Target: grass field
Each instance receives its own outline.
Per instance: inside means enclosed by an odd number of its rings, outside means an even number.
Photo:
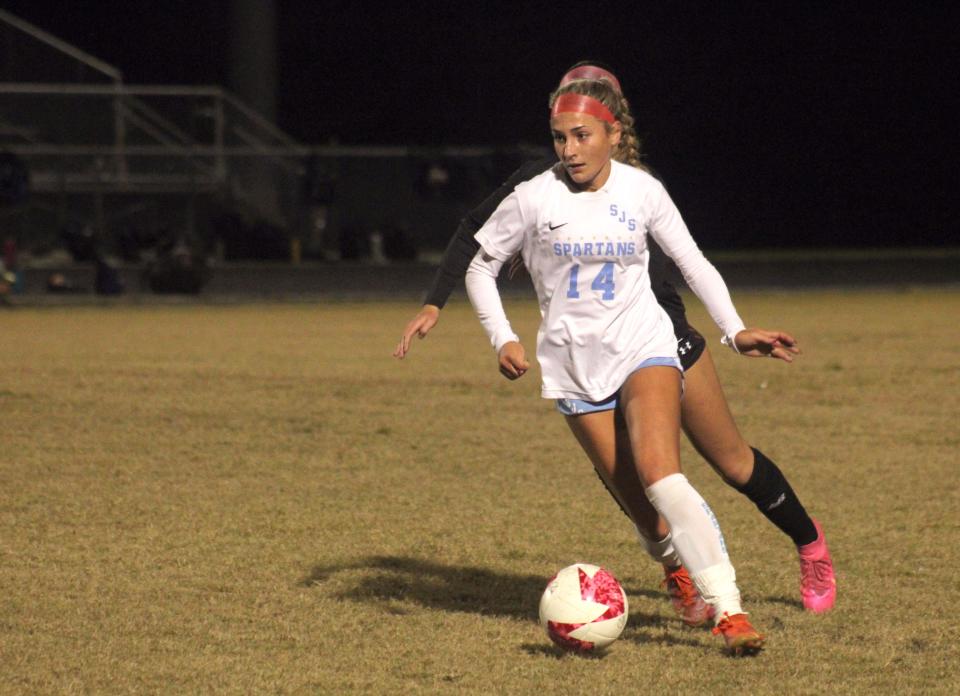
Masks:
[[[710,631],[686,629],[675,619],[659,587],[659,575],[550,404],[540,399],[537,370],[515,384],[501,378],[478,324],[462,302],[447,308],[436,331],[400,363],[389,355],[414,307],[411,303],[51,308],[0,312],[0,693],[406,693],[960,694],[960,634],[953,612],[960,604],[960,291],[926,290],[909,292],[737,293],[738,306],[748,323],[791,329],[806,351],[795,365],[741,358],[711,343],[735,415],[749,439],[782,465],[805,504],[826,526],[839,576],[839,606],[825,617],[805,614],[799,606],[797,560],[789,542],[683,444],[684,468],[722,523],[749,612],[769,638],[768,649],[756,659],[728,659]],[[631,602],[630,621],[621,640],[599,659],[558,654],[535,621],[539,594],[551,573],[576,560],[604,564],[623,581]],[[532,350],[537,319],[534,302],[509,305],[516,327]],[[712,339],[716,333],[693,299],[691,318]]]

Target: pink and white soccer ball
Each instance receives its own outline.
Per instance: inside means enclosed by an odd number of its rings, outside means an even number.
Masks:
[[[540,600],[539,611],[540,621],[551,640],[565,649],[580,652],[588,652],[604,648],[617,640],[626,625],[628,613],[628,600],[620,584],[610,572],[599,566],[583,563],[576,563],[561,570],[550,580]]]

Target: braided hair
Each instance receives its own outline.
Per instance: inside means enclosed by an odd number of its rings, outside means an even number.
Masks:
[[[636,134],[633,117],[627,99],[615,89],[613,85],[605,79],[597,80],[577,80],[568,82],[550,94],[549,103],[551,109],[558,96],[567,93],[573,93],[588,96],[598,100],[606,106],[621,125],[622,132],[621,139],[612,157],[617,161],[642,170],[648,171],[642,160],[640,139]],[[612,126],[604,121],[605,126],[610,133]]]

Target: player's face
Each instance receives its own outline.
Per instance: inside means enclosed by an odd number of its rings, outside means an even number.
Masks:
[[[607,123],[589,114],[574,112],[563,112],[552,117],[550,122],[555,151],[569,177],[578,188],[588,191],[595,191],[604,185],[609,175],[613,150],[619,142],[621,133],[619,122],[608,132]]]

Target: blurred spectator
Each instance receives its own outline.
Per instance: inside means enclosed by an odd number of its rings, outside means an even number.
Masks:
[[[158,234],[129,224],[118,231],[117,236],[117,251],[124,262],[136,264],[142,262],[142,252],[157,246],[159,239]]]
[[[90,226],[74,221],[67,223],[61,232],[61,238],[74,261],[81,263],[94,261],[97,256],[96,244],[93,230]]]
[[[125,290],[117,271],[104,257],[100,250],[98,240],[91,226],[75,222],[69,222],[60,233],[64,242],[74,261],[78,263],[94,262],[95,267],[94,291],[98,294],[105,295],[115,295],[120,294]],[[49,292],[76,292],[76,289],[52,275],[48,280],[47,286]]]
[[[23,277],[18,265],[16,240],[12,237],[8,237],[4,240],[3,249],[3,256],[0,260],[0,281],[4,286],[0,291],[4,295],[10,292],[22,292]]]
[[[95,260],[96,271],[94,288],[97,294],[104,295],[115,295],[122,294],[124,290],[124,286],[120,279],[118,272],[108,263],[98,256]]]
[[[156,260],[150,264],[146,272],[148,284],[152,291],[159,294],[198,294],[209,279],[210,273],[205,258],[189,245],[183,237],[172,237],[162,242],[158,248]]]
[[[389,224],[382,227],[383,243],[383,250],[387,259],[394,260],[412,261],[417,258],[418,250],[417,245],[410,232],[406,227],[398,224]]]
[[[29,174],[26,164],[17,156],[8,152],[0,152],[0,205],[18,205],[25,200],[29,191]]]
[[[71,281],[62,273],[58,272],[54,272],[49,275],[47,279],[46,286],[48,292],[56,294],[64,294],[81,292],[85,292],[84,288],[79,288],[73,285]]]
[[[355,226],[347,225],[341,231],[339,242],[341,260],[352,261],[357,261],[370,257],[371,253],[370,237],[367,233]]]
[[[15,275],[2,268],[2,264],[0,264],[0,304],[7,304],[8,302],[7,296],[11,291],[15,281]]]

